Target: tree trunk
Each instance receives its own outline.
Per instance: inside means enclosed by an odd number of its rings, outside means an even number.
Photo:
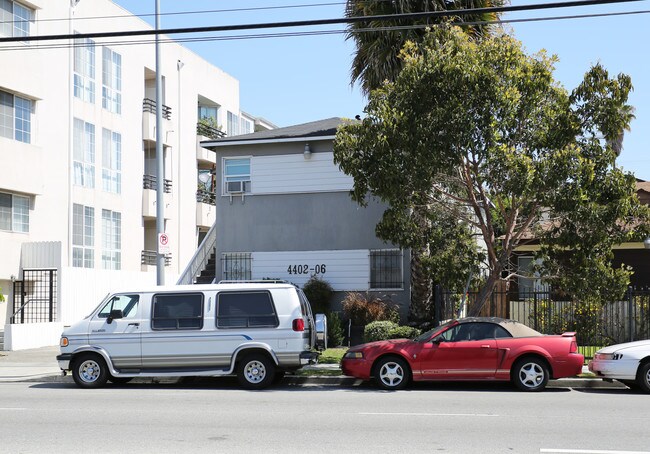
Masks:
[[[468,309],[468,317],[475,317],[479,316],[483,308],[490,298],[496,286],[500,279],[501,267],[492,270],[488,277],[487,281],[480,291],[474,303]]]
[[[409,322],[420,323],[426,321],[430,321],[432,316],[432,283],[422,259],[428,252],[425,250],[418,250],[412,249],[410,262],[411,266],[411,301],[409,311]]]

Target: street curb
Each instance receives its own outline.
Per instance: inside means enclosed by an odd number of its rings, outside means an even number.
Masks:
[[[367,382],[357,378],[345,376],[311,375],[307,376],[295,375],[286,375],[282,382],[283,385],[296,386],[332,386],[357,387]],[[553,389],[626,389],[628,387],[617,381],[609,382],[596,378],[564,378],[562,379],[550,380],[546,388]],[[73,383],[72,376],[54,375],[45,375],[18,377],[6,377],[0,378],[0,383],[14,382],[53,383]],[[135,378],[131,383],[148,384],[180,384],[184,378]]]

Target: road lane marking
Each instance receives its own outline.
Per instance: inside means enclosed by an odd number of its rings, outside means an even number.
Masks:
[[[27,408],[13,407],[0,407],[0,411],[13,410],[19,411],[23,410],[27,410]]]
[[[540,453],[557,454],[650,454],[650,451],[634,451],[612,450],[595,450],[573,449],[540,449]]]
[[[360,412],[359,415],[370,415],[393,416],[423,416],[428,417],[445,416],[468,417],[497,417],[500,415],[490,414],[462,414],[440,413],[409,413],[387,412]]]

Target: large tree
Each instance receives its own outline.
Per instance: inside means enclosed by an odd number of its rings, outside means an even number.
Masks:
[[[483,240],[488,276],[469,315],[478,314],[500,280],[513,278],[510,257],[524,238],[532,234],[540,240],[545,277],[568,288],[577,288],[589,294],[623,290],[628,271],[610,268],[613,246],[639,236],[637,226],[648,220],[648,213],[635,196],[634,177],[616,165],[616,151],[612,145],[632,119],[627,99],[632,88],[630,78],[622,74],[611,78],[600,64],[589,69],[580,85],[570,94],[553,80],[554,59],[542,54],[527,56],[518,41],[506,35],[475,41],[456,27],[440,27],[428,33],[421,45],[407,44],[401,56],[405,64],[395,81],[371,92],[364,120],[341,127],[335,141],[335,161],[354,178],[353,199],[363,205],[370,193],[390,206],[377,229],[384,239],[404,245],[404,225],[409,237],[426,236],[432,244],[464,243],[468,234],[462,227],[472,228]],[[412,219],[417,212],[425,212],[430,219],[445,219],[448,228],[431,228]],[[477,258],[472,248],[460,248],[446,270],[452,269],[460,259],[472,264]]]
[[[358,81],[363,91],[367,94],[372,90],[381,86],[386,80],[393,81],[401,69],[402,61],[398,56],[406,42],[421,42],[425,34],[425,27],[435,24],[452,22],[457,23],[463,22],[469,24],[463,27],[469,35],[477,38],[488,35],[499,15],[491,12],[474,13],[416,20],[410,19],[378,20],[366,22],[354,22],[348,26],[347,39],[353,39],[356,45],[356,52],[352,63],[351,78],[353,84]],[[441,11],[450,11],[503,6],[503,0],[347,0],[346,9],[346,17],[365,17]]]

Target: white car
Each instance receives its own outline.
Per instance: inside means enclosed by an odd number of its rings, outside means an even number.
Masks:
[[[623,383],[632,388],[639,388],[646,392],[650,393],[650,340],[644,340],[619,344],[606,347],[596,352],[593,360],[589,362],[588,367],[590,371],[605,379],[615,379]]]

